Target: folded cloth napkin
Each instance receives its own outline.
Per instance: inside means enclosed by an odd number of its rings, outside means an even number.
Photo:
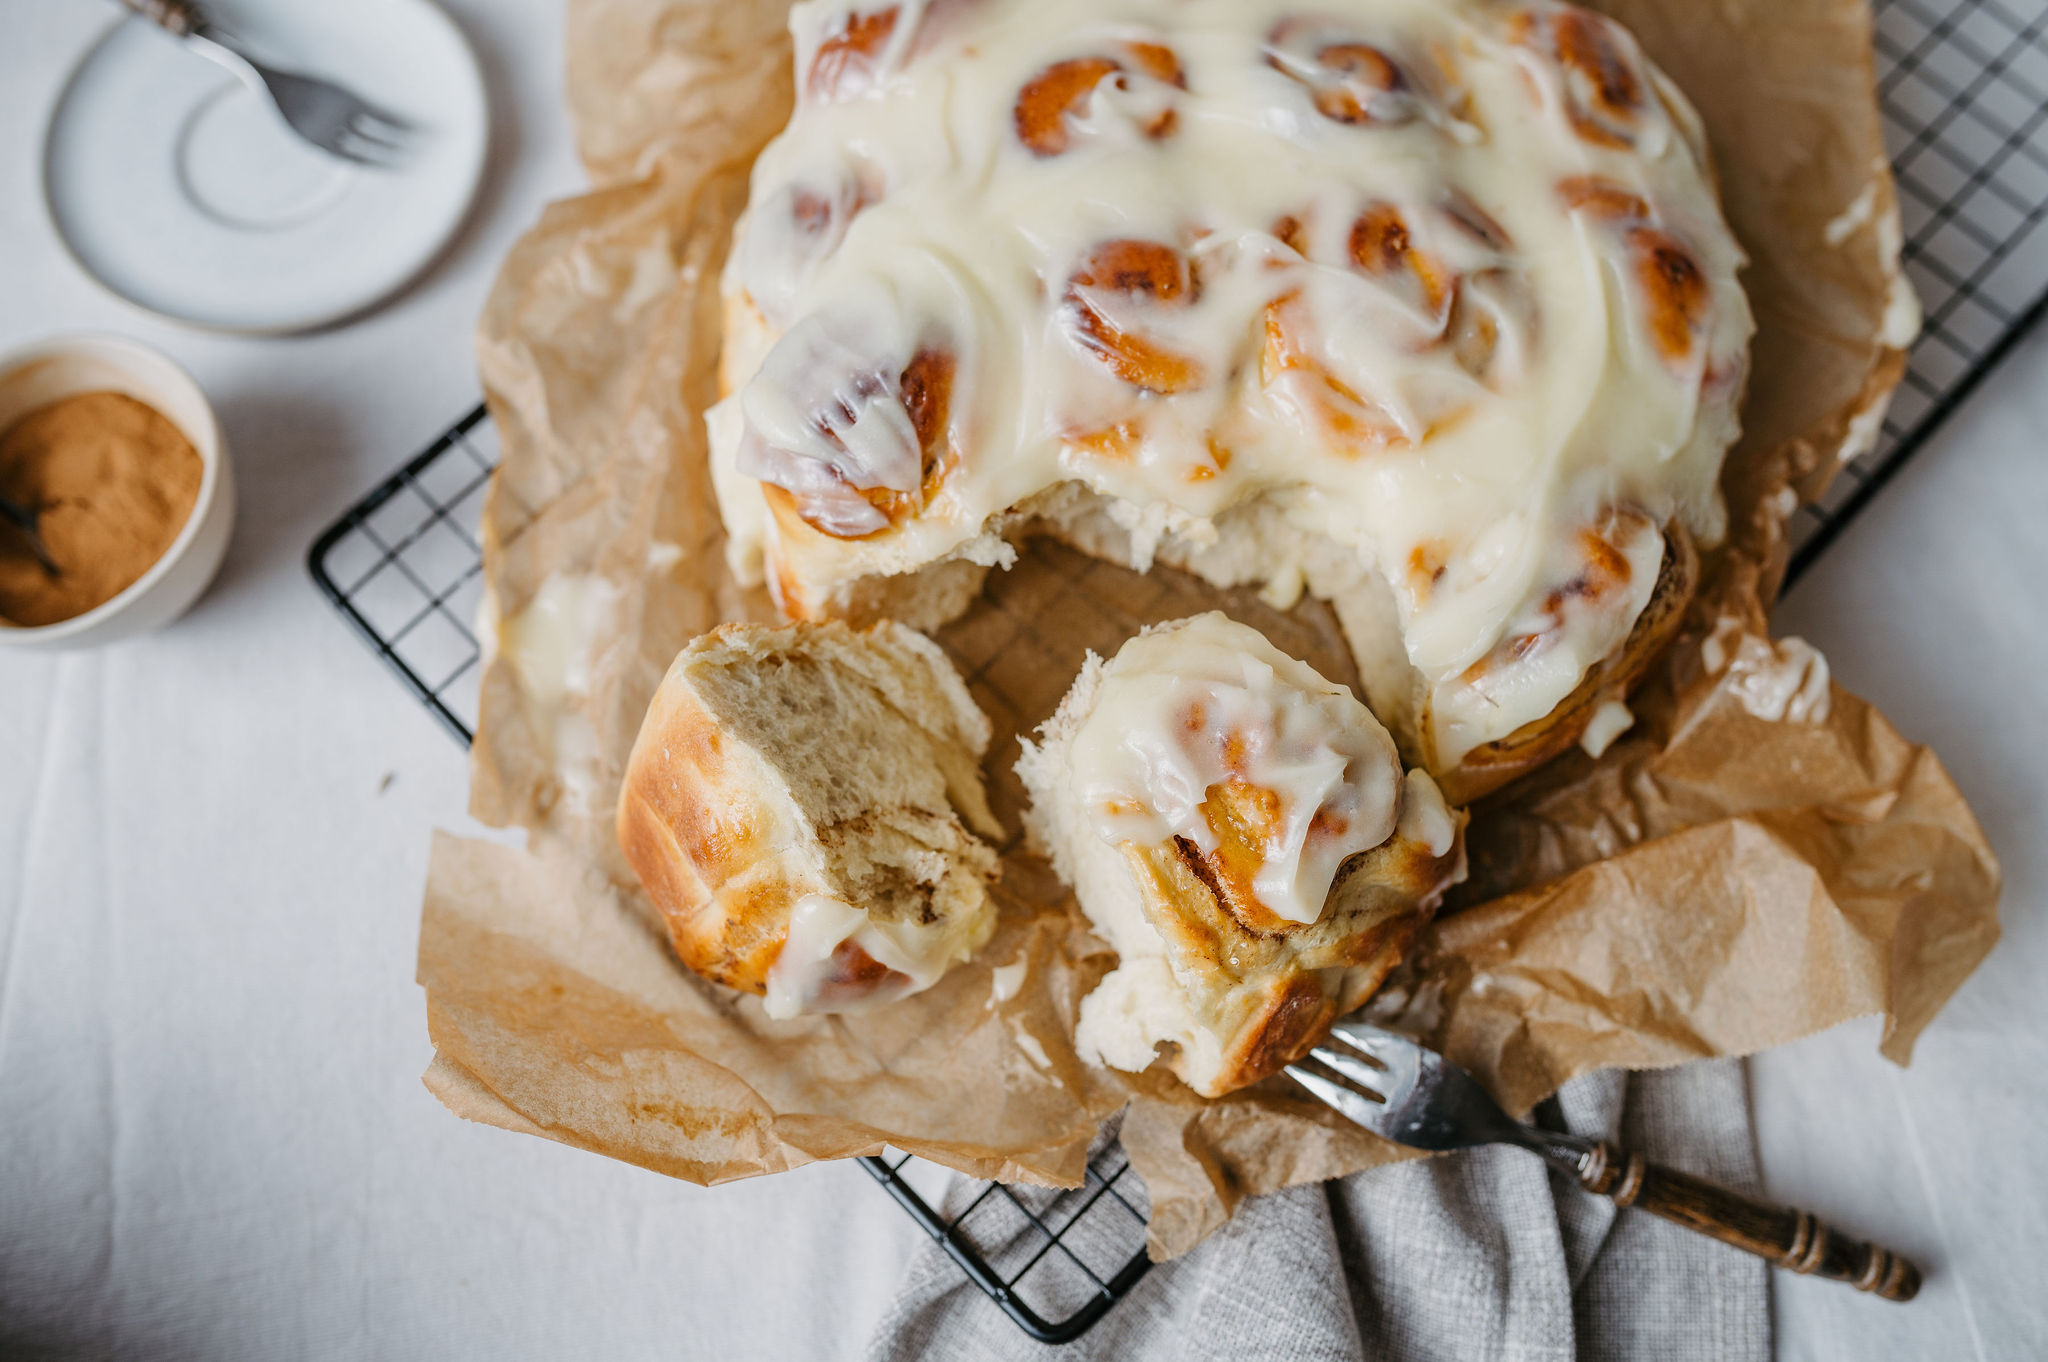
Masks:
[[[1157,1266],[1082,1339],[1057,1350],[1036,1343],[1011,1324],[935,1245],[920,1249],[868,1348],[868,1362],[1101,1359],[1123,1362],[1286,1359],[1290,1362],[1566,1362],[1613,1359],[1631,1362],[1765,1362],[1771,1347],[1767,1269],[1761,1261],[1641,1213],[1625,1213],[1568,1185],[1523,1150],[1488,1148],[1375,1169],[1335,1182],[1249,1199],[1220,1231],[1181,1259]],[[1756,1190],[1759,1182],[1741,1062],[1725,1059],[1654,1073],[1597,1073],[1565,1085],[1551,1114],[1573,1131],[1623,1140],[1633,1151],[1739,1189]],[[976,1189],[971,1183],[950,1192],[947,1207],[957,1213]],[[1028,1227],[1019,1214],[1017,1244],[1029,1247]]]

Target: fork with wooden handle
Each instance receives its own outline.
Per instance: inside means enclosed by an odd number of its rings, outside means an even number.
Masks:
[[[1507,1143],[1530,1150],[1587,1190],[1610,1197],[1619,1206],[1636,1207],[1797,1272],[1846,1282],[1889,1300],[1908,1301],[1918,1292],[1922,1276],[1913,1264],[1886,1249],[1838,1234],[1807,1212],[1756,1200],[1586,1137],[1543,1130],[1512,1120],[1470,1074],[1412,1039],[1356,1019],[1336,1022],[1329,1040],[1286,1072],[1316,1097],[1356,1123],[1394,1143],[1434,1151]]]

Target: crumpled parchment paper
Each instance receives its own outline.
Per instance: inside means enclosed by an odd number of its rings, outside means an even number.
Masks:
[[[987,949],[928,993],[867,1015],[782,1022],[682,969],[612,841],[615,790],[647,700],[680,645],[721,620],[773,614],[727,576],[700,415],[715,396],[719,270],[753,156],[784,120],[792,96],[784,0],[570,0],[567,85],[594,191],[552,207],[507,259],[479,328],[479,360],[505,450],[486,512],[487,659],[472,806],[484,821],[529,829],[527,848],[437,837],[425,900],[418,967],[437,1056],[425,1079],[451,1110],[707,1184],[893,1146],[983,1177],[1074,1185],[1100,1119],[1129,1103],[1121,1139],[1151,1193],[1151,1252],[1168,1258],[1196,1244],[1244,1196],[1404,1156],[1275,1081],[1206,1102],[1163,1075],[1115,1075],[1080,1065],[1070,1044],[1078,1000],[1113,962],[1046,867],[1021,847],[1015,740],[1049,715],[1090,648],[1107,654],[1144,623],[1221,607],[1336,679],[1357,680],[1332,613],[1314,600],[1286,613],[1166,570],[1142,577],[1042,542],[940,637],[996,726],[987,772],[1006,827],[1001,928]],[[1478,1073],[1510,1107],[1524,1110],[1577,1072],[1752,1052],[1863,1014],[1885,1015],[1885,1054],[1905,1063],[1914,1038],[1996,940],[1997,863],[1939,761],[1833,682],[1810,648],[1769,639],[1765,617],[1786,561],[1785,521],[1872,439],[1916,316],[1897,264],[1897,220],[1874,99],[1869,10],[1861,0],[1601,0],[1693,98],[1707,125],[1729,217],[1753,261],[1745,277],[1759,323],[1742,440],[1726,466],[1730,539],[1710,555],[1685,633],[1636,701],[1637,725],[1598,762],[1576,753],[1475,808],[1472,875],[1377,1007]],[[1027,963],[1015,993],[996,987],[993,969]]]

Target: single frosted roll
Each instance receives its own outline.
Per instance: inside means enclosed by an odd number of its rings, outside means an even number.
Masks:
[[[1336,1016],[1358,1005],[1387,976],[1446,888],[1463,876],[1462,824],[1424,771],[1404,771],[1390,736],[1350,692],[1275,648],[1259,632],[1213,613],[1147,630],[1106,663],[1094,657],[1016,768],[1033,797],[1029,826],[1097,929],[1117,950],[1120,965],[1082,1002],[1077,1040],[1082,1057],[1117,1069],[1144,1070],[1163,1048],[1172,1071],[1198,1092],[1212,1097],[1266,1077],[1316,1043]]]

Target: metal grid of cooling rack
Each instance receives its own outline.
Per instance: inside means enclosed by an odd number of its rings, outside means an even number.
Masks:
[[[1875,0],[1881,103],[1900,193],[1906,269],[1925,307],[1925,326],[1874,450],[1848,465],[1821,501],[1798,512],[1788,584],[1802,573],[2044,312],[2048,299],[2048,0]],[[499,445],[480,405],[353,507],[313,544],[307,565],[320,588],[415,696],[463,743],[473,735],[481,654],[473,624],[481,590],[481,555],[475,529]],[[1112,1138],[1092,1156],[1083,1188],[1061,1191],[969,1182],[941,1192],[942,1172],[894,1151],[860,1162],[989,1296],[1031,1336],[1050,1343],[1079,1337],[1144,1274],[1145,1191]]]
[[[1876,0],[1874,11],[1880,99],[1900,202],[1905,269],[1925,308],[1923,329],[1873,452],[1846,465],[1822,499],[1797,513],[1788,584],[1802,573],[2048,308],[2048,8],[2048,0]]]
[[[1081,1337],[1152,1265],[1143,1248],[1149,1204],[1141,1181],[1134,1176],[1119,1144],[1111,1137],[1091,1156],[1081,1188],[1061,1190],[978,1182],[955,1184],[950,1194],[930,1199],[912,1184],[919,1161],[895,1151],[859,1161],[983,1291],[1031,1337],[1049,1344]]]
[[[499,458],[498,435],[480,404],[325,530],[309,549],[308,567],[316,585],[422,704],[465,746],[473,739],[482,649],[476,634],[476,610],[481,598],[483,557],[478,532],[486,486]]]

